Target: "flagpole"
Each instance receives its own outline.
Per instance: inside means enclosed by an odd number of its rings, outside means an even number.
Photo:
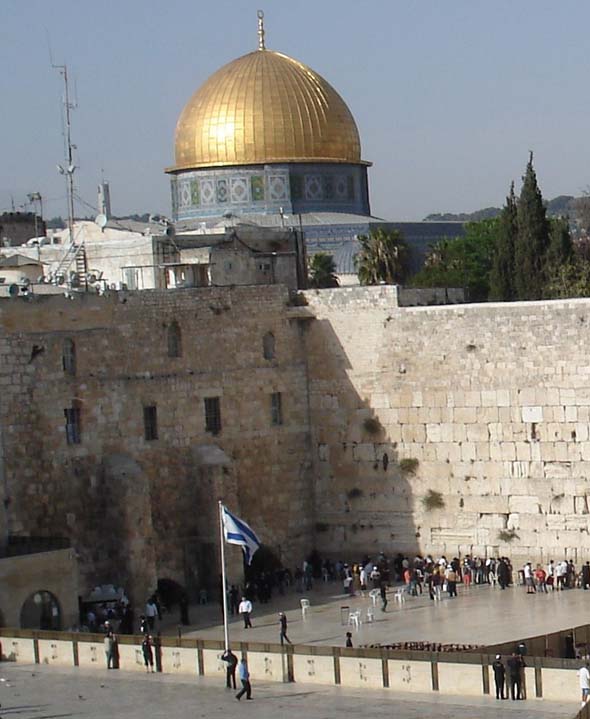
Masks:
[[[225,540],[223,522],[223,508],[222,501],[218,500],[219,512],[220,537],[221,553],[222,579],[222,599],[223,613],[225,650],[228,651],[230,647],[229,640],[228,614],[227,607],[227,588],[226,573],[225,550]]]

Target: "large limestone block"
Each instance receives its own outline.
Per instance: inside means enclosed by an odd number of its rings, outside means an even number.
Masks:
[[[466,406],[464,407],[455,407],[453,411],[453,418],[454,422],[468,424],[477,422],[477,414],[475,406]]]
[[[376,458],[375,447],[374,443],[361,443],[353,446],[353,457],[354,461],[359,462],[374,462]]]
[[[525,495],[511,495],[508,500],[509,511],[519,513],[539,514],[539,499],[537,496]]]
[[[509,498],[504,496],[464,496],[464,507],[465,511],[492,514],[507,514],[509,511]]]
[[[490,436],[489,430],[487,424],[469,424],[466,429],[467,435],[467,439],[471,442],[485,442],[489,440]]]
[[[522,421],[526,423],[539,423],[543,422],[543,407],[536,405],[527,405],[521,407],[522,413]]]

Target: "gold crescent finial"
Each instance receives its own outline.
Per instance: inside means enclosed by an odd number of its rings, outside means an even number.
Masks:
[[[261,9],[257,11],[258,23],[258,50],[265,50],[265,43],[264,36],[265,38],[264,23],[264,13]]]

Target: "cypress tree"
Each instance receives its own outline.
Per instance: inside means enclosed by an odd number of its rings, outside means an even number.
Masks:
[[[515,245],[515,282],[516,298],[523,300],[533,300],[542,298],[546,279],[545,266],[546,253],[549,245],[549,224],[533,165],[533,155],[531,151],[524,178],[517,209],[517,215],[518,233]]]
[[[517,203],[514,188],[514,182],[511,182],[510,191],[499,219],[498,229],[492,267],[490,275],[490,299],[494,300],[509,301],[514,300],[516,296],[514,284],[515,258],[515,244],[518,230],[517,215]]]

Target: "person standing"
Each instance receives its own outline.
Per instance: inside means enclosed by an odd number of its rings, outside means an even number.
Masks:
[[[104,641],[105,653],[107,665],[107,669],[115,669],[116,638],[112,631],[108,631],[105,636]]]
[[[534,582],[531,562],[528,562],[524,565],[523,570],[524,581],[526,588],[526,594],[532,594],[536,593]]]
[[[236,699],[239,701],[244,694],[246,694],[246,699],[251,701],[251,688],[249,671],[247,665],[246,659],[242,658],[239,665],[239,677],[242,684],[242,688],[236,695]]]
[[[146,634],[142,642],[141,646],[144,663],[147,673],[154,673],[154,660],[152,643],[152,639],[150,635]]]
[[[590,665],[587,661],[581,668],[578,673],[579,677],[579,683],[581,691],[581,705],[583,708],[588,701],[590,691],[590,674],[589,667]]]
[[[149,630],[151,633],[154,629],[155,625],[155,620],[158,614],[158,610],[152,595],[146,604],[145,610],[145,614]]]
[[[228,648],[221,657],[222,662],[223,661],[227,663],[226,672],[226,687],[231,689],[233,684],[233,689],[236,689],[236,679],[235,675],[238,662],[237,656]]]
[[[243,597],[241,602],[240,602],[238,610],[242,617],[244,622],[244,628],[252,628],[250,617],[252,610],[252,604],[250,600],[245,597]]]
[[[293,644],[290,640],[287,635],[287,619],[286,615],[282,612],[279,613],[280,633],[280,642],[282,646],[285,641],[289,644]]]
[[[505,679],[506,671],[503,663],[501,660],[501,655],[497,654],[493,663],[492,666],[494,673],[494,677],[496,692],[496,699],[505,699],[508,697],[505,693]]]
[[[348,648],[353,648],[352,635],[352,633],[350,632],[346,632],[346,641],[345,646]]]
[[[449,598],[457,597],[457,588],[456,590],[457,582],[457,573],[453,566],[449,565],[445,572],[445,576],[447,584],[448,594]]]
[[[521,675],[523,663],[522,657],[515,652],[512,655],[507,661],[509,673],[509,679],[510,695],[512,700],[518,700],[522,699],[522,682]]]
[[[387,587],[386,582],[382,581],[380,587],[380,595],[382,603],[381,610],[381,611],[385,613],[388,602],[387,595]]]
[[[581,585],[584,590],[588,590],[590,587],[590,561],[588,561],[582,566],[581,577]]]

